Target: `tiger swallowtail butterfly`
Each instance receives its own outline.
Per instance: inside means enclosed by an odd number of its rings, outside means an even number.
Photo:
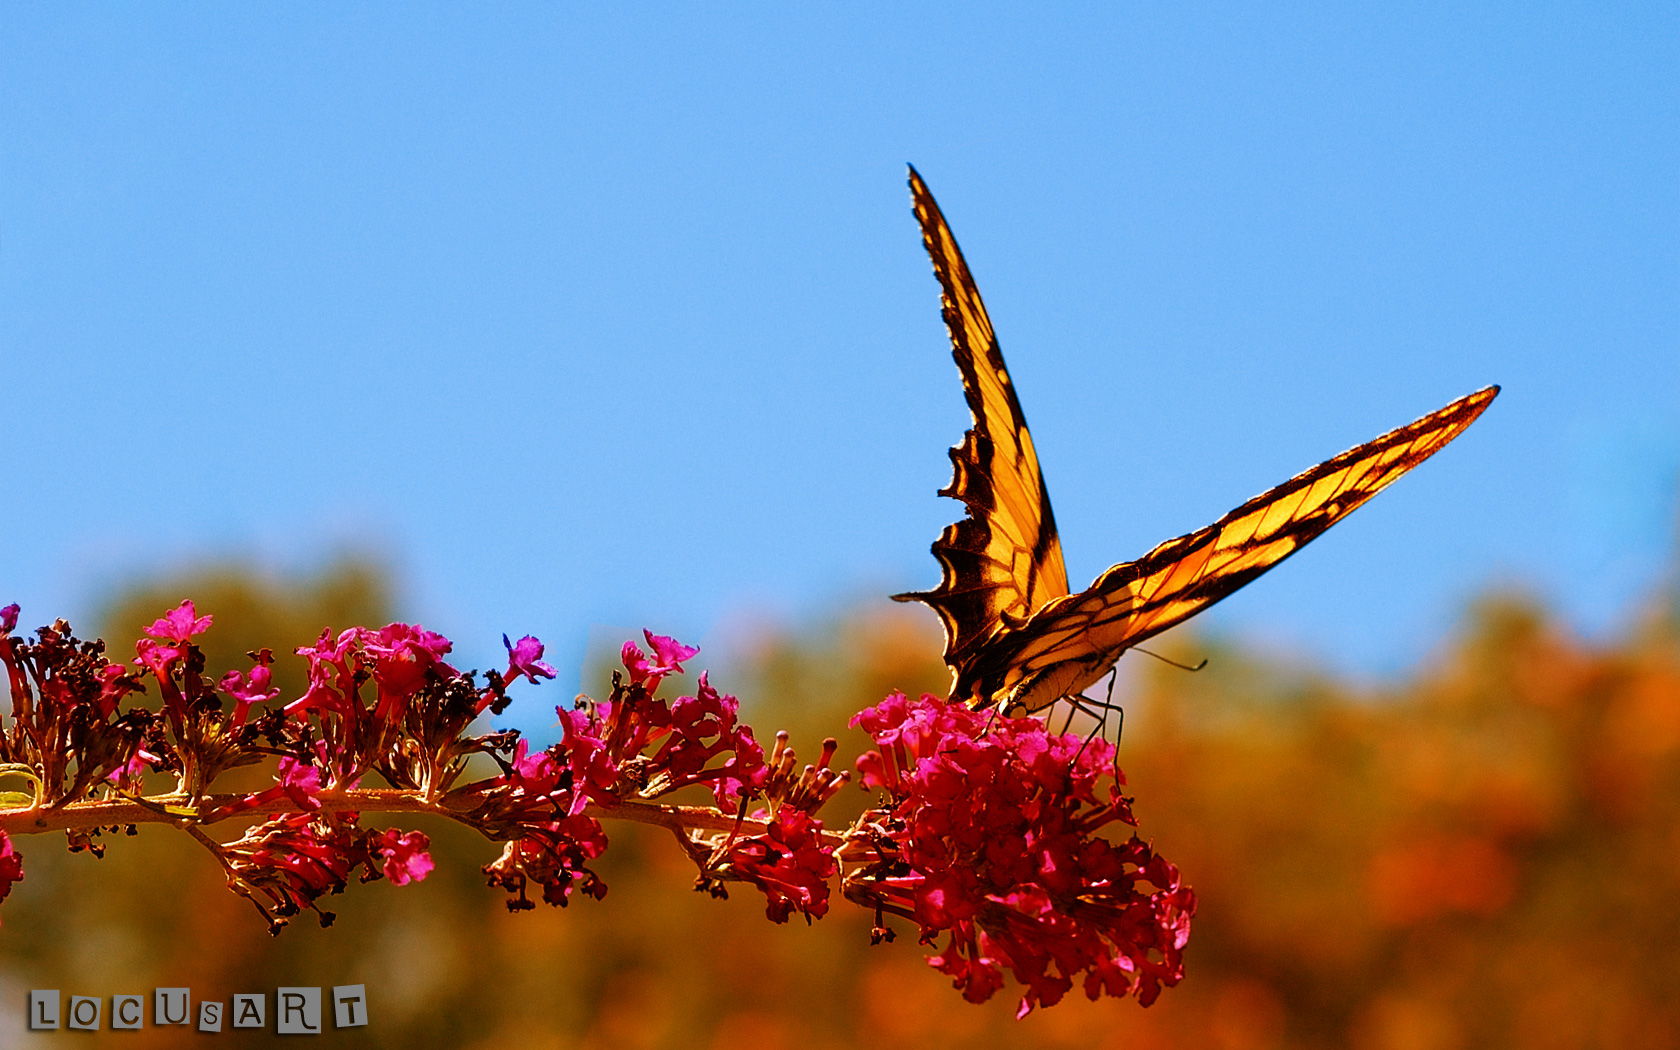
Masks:
[[[912,166],[909,173],[914,209],[942,291],[943,314],[975,424],[952,451],[953,481],[938,494],[963,501],[967,516],[945,529],[931,547],[944,577],[936,589],[893,596],[927,603],[942,619],[946,637],[944,659],[953,673],[951,700],[981,709],[1037,711],[1087,688],[1107,674],[1125,650],[1171,627],[1258,577],[1451,441],[1481,414],[1500,389],[1491,385],[1327,461],[1246,502],[1204,529],[1162,543],[1141,558],[1111,567],[1080,593],[1070,593],[1062,552],[1035,449],[988,315],[956,241],[924,181]]]

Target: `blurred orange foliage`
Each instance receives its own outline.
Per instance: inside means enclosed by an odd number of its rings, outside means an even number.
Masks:
[[[1012,1047],[1427,1050],[1680,1047],[1680,621],[1671,605],[1602,644],[1575,638],[1532,602],[1506,597],[1478,605],[1440,654],[1402,682],[1362,687],[1228,643],[1177,639],[1176,652],[1212,658],[1198,675],[1144,662],[1133,670],[1121,756],[1145,836],[1182,869],[1200,897],[1183,983],[1152,1006],[1074,998],[1015,1023],[1013,995],[971,1007],[924,963],[912,937],[870,948],[868,916],[842,905],[817,925],[771,926],[748,893],[720,902],[689,892],[693,872],[666,841],[640,827],[610,826],[606,900],[510,916],[477,872],[497,851],[470,833],[432,826],[438,870],[422,885],[352,887],[330,931],[297,924],[277,940],[223,886],[211,860],[160,828],[112,841],[106,860],[69,856],[49,837],[21,839],[28,874],[6,905],[0,935],[0,1009],[19,1013],[30,986],[101,995],[186,983],[202,998],[291,984],[366,983],[374,1023],[334,1035],[337,1045],[424,1047]],[[744,698],[743,714],[765,737],[786,726],[806,756],[830,733],[854,756],[864,739],[842,729],[846,716],[892,689],[941,690],[938,630],[904,610],[758,640],[737,667],[713,667],[713,681]],[[219,617],[208,639],[242,630],[209,596],[200,605]],[[165,1045],[160,1029],[120,1034],[127,1047]],[[824,812],[832,825],[865,803],[861,791]],[[304,597],[279,595],[288,620],[313,615]],[[239,1044],[273,1036],[230,1031],[216,1038]]]

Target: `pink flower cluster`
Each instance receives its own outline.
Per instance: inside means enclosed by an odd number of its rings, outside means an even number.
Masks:
[[[978,713],[930,696],[913,701],[898,693],[852,719],[877,745],[857,762],[862,784],[885,797],[846,830],[827,831],[817,813],[851,778],[829,768],[839,745],[827,739],[816,763],[800,766],[784,732],[767,749],[739,717],[739,703],[700,675],[692,694],[666,699],[660,689],[698,650],[645,631],[646,648],[626,642],[608,699],[557,709],[562,739],[538,752],[514,731],[474,733],[473,726],[507,708],[509,684],[554,677],[537,638],[503,639],[508,665],[479,678],[447,663],[451,642],[414,624],[326,632],[296,652],[308,662],[308,688],[287,703],[274,686],[270,651],[254,653],[252,667],[209,678],[196,638],[212,625],[188,600],[147,627],[130,665],[107,660],[102,642],[79,642],[61,620],[29,640],[13,636],[17,607],[0,608],[0,657],[11,685],[11,717],[0,731],[0,774],[29,783],[0,810],[0,898],[22,877],[22,863],[4,832],[64,827],[72,849],[101,850],[94,838],[111,825],[156,819],[185,829],[221,863],[231,888],[251,900],[275,932],[306,908],[331,923],[319,900],[346,889],[352,875],[404,885],[425,878],[433,867],[426,834],[360,824],[363,812],[422,813],[471,825],[504,849],[483,871],[516,911],[533,908],[532,883],[550,906],[608,892],[593,865],[609,846],[602,820],[621,817],[672,831],[698,870],[696,888],[724,897],[731,882],[755,886],[774,922],[824,917],[836,874],[845,897],[874,911],[877,941],[892,938],[885,916],[908,919],[938,952],[929,959],[975,1003],[989,999],[1011,974],[1025,989],[1020,1013],[1057,1002],[1078,982],[1089,997],[1134,995],[1146,1005],[1178,980],[1196,898],[1173,867],[1134,835],[1111,842],[1102,831],[1134,822],[1108,742],[1051,732],[1042,721]],[[258,789],[215,793],[222,772],[259,761],[273,762],[273,783]],[[253,825],[231,842],[218,841],[198,829],[233,818]],[[490,776],[466,776],[477,755],[496,764]],[[155,688],[157,713],[133,702]]]
[[[358,828],[359,816],[354,813],[325,814],[304,812],[281,815],[249,830],[242,838],[221,847],[220,858],[228,874],[230,887],[252,900],[270,920],[270,929],[277,933],[290,917],[307,908],[317,911],[323,926],[330,925],[335,915],[320,910],[315,902],[325,894],[343,892],[351,872],[358,866],[365,868],[364,881],[384,876],[397,886],[422,879],[432,870],[428,836],[420,832]]]
[[[483,687],[442,660],[451,643],[433,632],[399,622],[376,631],[356,627],[297,650],[309,662],[309,688],[297,701],[277,707],[268,649],[255,654],[254,666],[209,679],[194,639],[213,624],[185,600],[146,629],[131,667],[107,660],[102,643],[78,642],[63,622],[39,630],[36,643],[13,637],[17,607],[0,610],[0,660],[9,670],[13,717],[0,738],[0,759],[34,772],[35,806],[48,810],[97,801],[100,792],[160,810],[141,793],[147,771],[173,774],[177,783],[170,816],[205,824],[284,806],[297,810],[272,817],[231,844],[200,838],[224,866],[231,887],[251,899],[275,930],[326,893],[340,892],[355,867],[399,885],[424,878],[433,866],[423,832],[360,828],[358,812],[335,801],[371,772],[428,802],[440,802],[464,770],[468,756],[507,744],[503,736],[469,737],[464,731],[482,711],[505,708],[507,681],[553,676],[535,637],[509,645],[510,667]],[[209,794],[222,771],[278,755],[274,785],[240,794]],[[23,873],[9,841],[0,835],[0,898]],[[97,826],[70,829],[71,848],[98,851]],[[157,713],[121,701],[155,687],[162,706]]]
[[[111,663],[104,655],[103,643],[76,640],[64,620],[38,630],[35,643],[13,635],[19,608],[14,604],[0,610],[0,663],[5,664],[12,703],[9,720],[0,736],[0,761],[15,770],[28,769],[35,807],[58,807],[85,799],[134,772],[159,749],[162,729],[151,714],[143,710],[119,710],[122,701],[132,693],[146,689],[140,678],[145,673]],[[71,849],[101,853],[96,829],[74,829],[70,834]],[[0,863],[0,881],[21,879],[18,854],[5,852]]]
[[[1087,996],[1135,994],[1146,1005],[1179,979],[1196,898],[1171,865],[1134,836],[1118,846],[1096,833],[1109,823],[1135,824],[1107,741],[1051,732],[1041,720],[977,713],[925,694],[918,702],[897,694],[852,719],[879,745],[858,760],[864,786],[885,791],[887,803],[865,819],[870,831],[845,853],[860,863],[845,879],[848,898],[916,921],[925,945],[947,936],[945,949],[930,959],[973,1002],[985,1001],[1002,986],[1005,969],[1027,988],[1019,1012],[1059,1001],[1078,977]]]
[[[781,923],[796,909],[810,918],[826,912],[829,879],[835,870],[831,846],[821,840],[822,823],[796,803],[783,806],[793,786],[781,768],[770,766],[750,727],[738,722],[738,700],[717,691],[702,673],[694,694],[667,701],[657,695],[661,683],[699,650],[644,631],[650,653],[626,642],[610,700],[557,709],[564,739],[539,755],[528,754],[522,741],[498,786],[506,787],[478,817],[490,824],[512,824],[518,832],[486,874],[512,895],[508,907],[518,910],[535,906],[525,894],[527,882],[537,882],[547,903],[564,905],[576,881],[589,896],[603,897],[607,887],[587,865],[604,851],[608,842],[599,820],[584,811],[592,805],[605,812],[657,799],[696,785],[709,791],[719,812],[744,815],[750,802],[763,799],[777,806],[774,815],[762,810],[753,816],[767,826],[761,831],[738,830],[718,840],[699,833],[686,840],[701,867],[701,885],[721,894],[724,881],[747,881],[766,893],[769,916]],[[802,800],[812,810],[832,795]]]
[[[738,837],[728,848],[725,867],[737,877],[754,884],[767,896],[766,917],[777,923],[785,923],[796,910],[809,920],[825,916],[829,905],[829,880],[837,871],[833,847],[824,842],[822,821],[800,809],[788,806],[779,809],[762,834]],[[762,810],[756,816],[768,816]]]

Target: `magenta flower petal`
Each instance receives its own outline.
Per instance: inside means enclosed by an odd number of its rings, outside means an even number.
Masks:
[[[403,833],[395,829],[385,829],[376,841],[378,849],[385,857],[382,867],[385,875],[394,885],[403,885],[424,879],[435,866],[429,854],[429,839],[424,833],[416,831]]]
[[[16,853],[10,840],[4,832],[0,832],[0,901],[4,900],[9,894],[14,884],[24,877],[21,854]]]
[[[197,616],[192,600],[188,599],[146,628],[145,633],[154,638],[185,644],[192,637],[206,631],[213,624],[211,615]]]
[[[523,676],[535,683],[537,677],[553,679],[556,675],[555,668],[541,660],[544,653],[544,646],[536,637],[529,635],[522,637],[517,644],[510,643],[505,633],[502,640],[509,653],[509,671],[505,677],[510,680],[518,676]]]
[[[670,637],[655,635],[644,628],[644,635],[659,664],[675,672],[682,672],[681,662],[692,658],[699,653],[699,648],[682,645]]]

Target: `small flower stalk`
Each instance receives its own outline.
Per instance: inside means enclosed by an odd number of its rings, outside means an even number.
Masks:
[[[221,865],[230,888],[250,901],[275,933],[307,909],[325,926],[334,920],[321,899],[381,878],[399,887],[425,878],[433,866],[426,834],[363,820],[452,819],[502,845],[483,873],[517,911],[607,895],[608,886],[592,866],[610,846],[605,822],[622,819],[665,827],[696,868],[696,889],[725,897],[732,882],[761,892],[770,921],[817,920],[829,913],[832,886],[875,916],[875,941],[893,940],[889,916],[914,926],[934,965],[972,1002],[986,1001],[1011,977],[1024,988],[1019,1013],[1054,1004],[1077,984],[1088,997],[1133,995],[1146,1006],[1179,979],[1195,898],[1174,867],[1133,834],[1118,843],[1100,832],[1135,825],[1109,743],[1050,732],[1041,720],[985,716],[935,698],[894,695],[852,719],[877,745],[858,761],[858,779],[879,801],[850,827],[828,828],[819,813],[854,777],[831,766],[839,744],[824,740],[816,764],[801,765],[785,732],[765,747],[739,716],[739,702],[700,676],[692,695],[661,697],[661,686],[699,651],[652,632],[625,646],[607,698],[557,707],[561,741],[536,752],[518,731],[480,731],[483,718],[504,712],[512,685],[554,678],[538,638],[503,639],[508,667],[480,675],[449,664],[450,641],[415,624],[328,631],[295,651],[308,661],[308,688],[291,699],[272,686],[272,651],[250,653],[251,665],[210,676],[195,638],[213,626],[188,600],[150,625],[130,661],[111,660],[102,641],[78,641],[63,620],[20,638],[15,604],[0,611],[0,651],[13,701],[0,738],[0,828],[0,902],[24,873],[13,835],[63,830],[73,851],[101,853],[100,830],[166,822],[190,835]],[[217,791],[225,771],[268,762],[273,782],[253,791]]]

